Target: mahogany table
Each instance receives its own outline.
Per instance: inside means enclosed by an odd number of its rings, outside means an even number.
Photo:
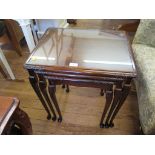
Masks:
[[[81,87],[92,87],[101,89],[101,94],[105,93],[106,102],[103,111],[100,122],[100,127],[113,127],[113,122],[116,115],[123,104],[125,100],[129,93],[131,80],[136,77],[136,72],[131,47],[129,43],[128,38],[125,32],[121,31],[102,30],[96,29],[83,29],[69,28],[65,29],[57,28],[49,28],[45,33],[36,47],[26,62],[25,67],[29,73],[29,80],[34,90],[38,96],[44,107],[47,112],[47,119],[51,119],[51,115],[54,122],[57,118],[56,113],[54,109],[56,109],[58,116],[58,121],[61,122],[62,120],[62,116],[56,96],[56,86],[61,84],[66,85],[71,85]]]
[[[6,135],[12,134],[12,132],[13,128],[17,127],[20,131],[20,134],[32,134],[32,128],[28,115],[23,111],[19,108],[19,100],[17,98],[9,97],[4,97],[0,96],[0,134],[8,134]]]

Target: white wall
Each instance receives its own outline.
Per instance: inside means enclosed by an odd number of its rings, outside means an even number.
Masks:
[[[47,29],[50,27],[65,27],[69,24],[67,24],[67,20],[63,19],[38,19],[34,20],[36,21],[36,28],[38,31],[38,35],[42,35],[46,30]]]

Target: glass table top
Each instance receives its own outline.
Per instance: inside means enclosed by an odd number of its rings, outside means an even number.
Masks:
[[[75,29],[69,28],[65,29],[59,28],[49,28],[45,33],[29,58],[26,63],[26,65],[33,65],[54,66],[69,67],[89,69],[106,70],[111,71],[134,72],[134,64],[132,58],[131,53],[126,35],[124,32],[116,31],[105,30],[93,29]]]

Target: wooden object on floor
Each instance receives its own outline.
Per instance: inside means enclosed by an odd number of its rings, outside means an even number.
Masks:
[[[75,19],[67,19],[67,23],[75,25],[77,24],[77,20]]]
[[[130,23],[129,23],[122,25],[117,29],[122,30],[129,32],[136,32],[139,24],[140,22],[140,20],[137,20],[137,21]]]
[[[7,19],[5,20],[4,21],[7,28],[8,34],[12,43],[12,44],[15,49],[15,50],[19,56],[22,56],[22,50],[20,45],[20,41],[21,37],[17,37],[22,35],[19,35],[20,30],[18,33],[17,29],[17,25],[16,21],[9,19]]]
[[[0,96],[0,134],[8,134],[6,135],[12,134],[16,134],[11,132],[16,129],[18,129],[20,132],[20,134],[32,134],[32,128],[28,115],[23,111],[19,108],[19,100],[17,98],[9,97],[4,97]]]
[[[17,29],[13,20],[4,20],[5,22],[5,24],[7,28],[4,33],[0,38],[0,58],[7,71],[10,76],[11,79],[14,80],[15,80],[15,77],[11,68],[5,57],[5,55],[3,53],[2,49],[5,45],[12,44],[14,46],[15,50],[18,54],[19,55],[21,56],[22,50],[20,46],[20,43],[19,43],[22,36],[23,35],[19,35],[19,33],[16,33],[19,31],[15,30],[15,28]],[[4,73],[5,73],[2,69],[1,72],[5,78]],[[16,36],[18,35],[21,37]]]

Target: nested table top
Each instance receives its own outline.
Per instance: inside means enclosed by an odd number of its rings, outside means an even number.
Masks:
[[[135,67],[132,54],[132,50],[125,32],[119,31],[106,30],[92,29],[77,29],[69,28],[65,29],[59,28],[49,28],[45,33],[36,47],[28,59],[25,65],[27,66],[31,65],[32,66],[40,66],[52,69],[52,67],[57,69],[62,68],[60,69],[75,70],[93,70],[93,72],[108,72],[122,74],[128,74],[132,76],[136,75]]]

